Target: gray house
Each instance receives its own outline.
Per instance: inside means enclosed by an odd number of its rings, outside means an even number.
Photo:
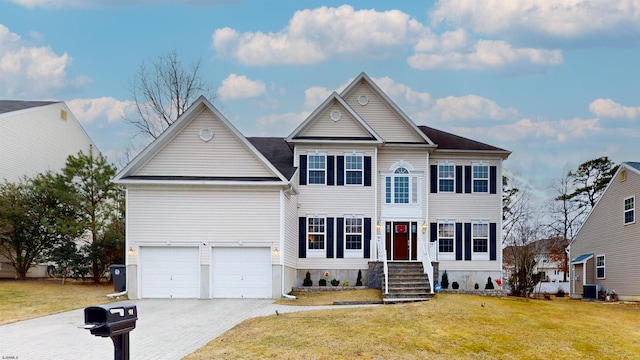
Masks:
[[[640,255],[640,226],[636,220],[636,202],[640,192],[640,162],[626,162],[621,164],[618,170],[606,188],[602,196],[590,213],[574,239],[569,245],[571,262],[570,268],[571,278],[571,287],[570,292],[572,298],[597,298],[599,292],[615,293],[620,300],[640,301],[640,283],[638,259]]]

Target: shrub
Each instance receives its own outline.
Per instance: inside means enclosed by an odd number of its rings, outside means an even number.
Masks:
[[[357,280],[356,282],[356,286],[363,286],[362,281],[362,274],[361,270],[358,270]]]
[[[340,281],[334,278],[330,281],[330,282],[332,286],[338,286],[340,282]]]
[[[318,283],[319,283],[319,286],[326,286],[327,282],[326,283],[326,279],[320,279]]]
[[[459,285],[458,282],[454,281],[452,284],[452,289],[456,290],[459,289]]]
[[[556,292],[556,297],[564,297],[565,295],[565,294],[564,290],[560,287],[559,286],[557,293]]]
[[[494,288],[494,287],[491,277],[488,277],[487,284],[485,285],[485,289],[488,290],[493,290]]]
[[[448,275],[446,270],[445,270],[442,276],[442,278],[441,285],[443,289],[448,289],[449,285]]]
[[[477,283],[475,283],[474,288],[476,290],[480,289],[479,288],[479,284]]]
[[[310,273],[311,272],[307,271],[305,278],[303,281],[303,286],[307,287],[312,286],[312,282]]]
[[[349,281],[344,281],[343,284],[344,287],[348,287],[349,285]]]

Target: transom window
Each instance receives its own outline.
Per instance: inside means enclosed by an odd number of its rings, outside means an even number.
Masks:
[[[474,164],[472,169],[472,173],[473,179],[472,178],[473,186],[473,193],[487,193],[489,186],[489,166],[487,165]]]
[[[635,197],[630,197],[625,199],[624,200],[624,224],[628,224],[636,222],[635,221]]]
[[[451,254],[455,253],[454,252],[455,223],[438,223],[438,249],[440,253]]]
[[[438,192],[454,192],[455,168],[455,164],[438,164]]]
[[[360,154],[356,155],[352,154],[353,155],[345,155],[345,183],[349,185],[361,185],[363,182],[363,156]]]
[[[485,223],[473,223],[472,226],[472,231],[473,253],[488,253],[489,224]]]
[[[308,154],[308,184],[325,184],[326,180],[326,154]]]
[[[605,255],[600,255],[596,257],[596,277],[600,279],[606,278],[605,277]]]
[[[362,250],[363,226],[363,218],[344,218],[345,234],[345,246],[346,250]]]
[[[325,218],[317,218],[310,217],[308,220],[308,232],[307,230],[308,238],[308,250],[325,250],[325,240],[326,236],[325,231]]]

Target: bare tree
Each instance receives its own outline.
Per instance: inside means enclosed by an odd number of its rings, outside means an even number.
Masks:
[[[518,223],[525,222],[532,216],[533,210],[531,203],[531,193],[528,187],[523,184],[514,176],[510,178],[503,176],[503,194],[502,198],[503,212],[503,242],[507,239]]]
[[[203,80],[200,73],[201,67],[200,59],[187,68],[184,67],[175,49],[151,61],[150,66],[143,62],[134,78],[131,91],[135,104],[135,115],[131,116],[125,115],[124,120],[137,128],[139,135],[151,140],[155,139],[184,113],[193,102],[201,95],[213,100],[212,88],[210,84]]]
[[[545,252],[544,241],[539,241],[542,237],[542,226],[535,221],[533,217],[528,217],[516,223],[515,223],[510,234],[505,240],[505,247],[503,252],[505,272],[508,274],[507,282],[513,295],[529,297],[533,293],[535,285],[540,281],[540,276],[537,270],[537,265],[541,255]]]

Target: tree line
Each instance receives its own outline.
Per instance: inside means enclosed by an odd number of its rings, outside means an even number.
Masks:
[[[69,156],[63,169],[56,173],[49,171],[30,177],[26,177],[15,183],[5,181],[0,186],[0,254],[7,259],[15,270],[18,279],[25,279],[30,268],[37,264],[51,263],[52,276],[77,279],[91,276],[94,283],[98,283],[109,264],[124,262],[125,219],[124,191],[111,181],[117,169],[108,163],[105,157],[91,146],[87,154],[81,150],[78,154]]]

